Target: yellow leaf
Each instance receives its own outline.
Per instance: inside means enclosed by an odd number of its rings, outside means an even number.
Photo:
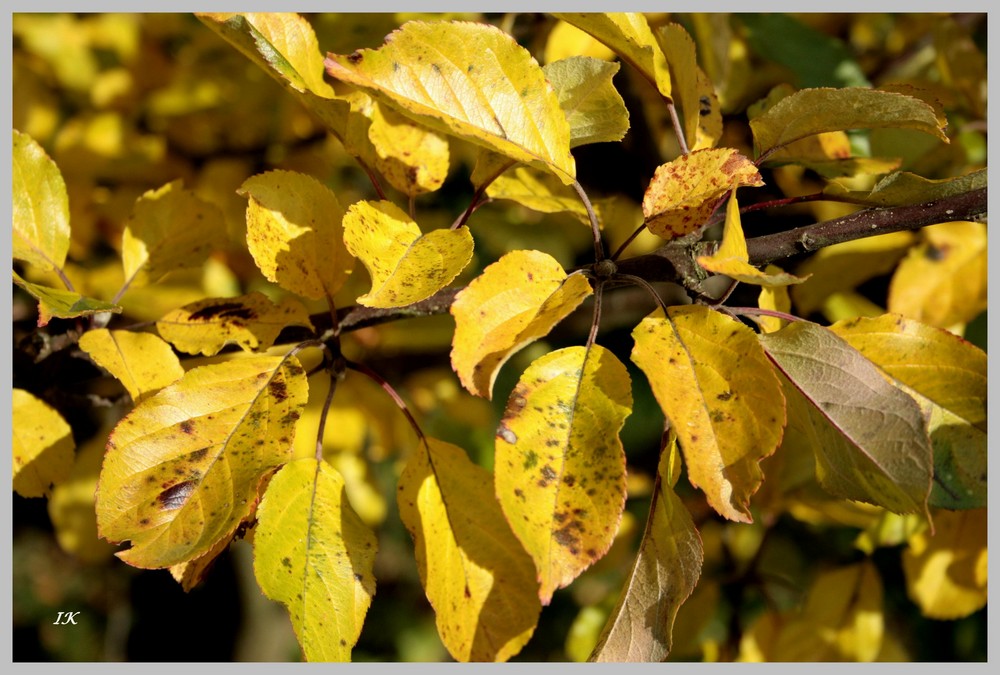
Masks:
[[[52,485],[64,482],[70,475],[74,459],[74,442],[71,428],[56,410],[27,391],[15,388],[12,392],[12,430],[13,434],[12,457],[13,463],[12,478],[14,491],[23,497],[39,497],[47,495]]]
[[[933,225],[922,229],[919,235],[921,243],[911,249],[907,257],[901,261],[889,285],[888,310],[941,328],[947,328],[958,323],[967,323],[987,309],[987,231],[985,223],[958,221]]]
[[[287,464],[271,479],[258,508],[254,542],[254,573],[265,595],[284,604],[289,612],[296,635],[308,661],[350,661],[351,651],[359,636],[375,589],[373,570],[377,544],[376,536],[359,518],[346,498],[343,477],[327,463],[313,459],[300,459]]]
[[[694,151],[658,167],[645,193],[642,204],[647,227],[655,234],[666,239],[670,239],[688,234],[704,226],[716,207],[718,200],[729,191],[741,186],[763,186],[763,180],[753,163],[733,148],[718,148]]]
[[[609,48],[588,34],[565,21],[559,20],[552,28],[546,40],[544,59],[546,64],[550,64],[562,59],[580,55],[605,60],[611,60],[615,58],[615,53]]]
[[[12,276],[14,283],[23,289],[38,301],[39,318],[37,322],[38,326],[45,326],[53,318],[71,318],[105,312],[120,313],[123,308],[119,305],[86,297],[74,292],[32,283],[24,280],[17,273],[12,271]]]
[[[663,52],[673,81],[673,97],[682,111],[683,127],[686,141],[690,150],[694,150],[714,147],[722,134],[722,116],[718,99],[711,81],[698,64],[695,42],[680,24],[670,23],[657,29],[654,34],[657,43]]]
[[[451,356],[452,365],[464,387],[473,394],[491,399],[493,385],[500,368],[512,355],[535,340],[544,336],[560,321],[571,313],[592,291],[590,284],[582,275],[567,276],[561,265],[550,256],[539,251],[511,251],[491,265],[456,296],[450,310],[456,321]]]
[[[159,337],[150,333],[139,333],[123,330],[96,329],[87,332],[80,338],[79,345],[100,366],[109,372],[123,384],[135,403],[139,403],[145,398],[177,380],[184,374],[184,370],[170,346]]]
[[[504,199],[514,201],[523,206],[542,213],[555,213],[566,212],[571,214],[589,227],[590,223],[589,215],[578,195],[575,191],[553,180],[548,180],[551,174],[542,174],[530,167],[520,166],[504,173],[490,183],[485,193],[492,199]],[[595,210],[600,221],[600,205],[594,205]]]
[[[447,176],[449,168],[449,148],[447,139],[422,126],[410,123],[408,119],[388,106],[383,106],[371,101],[371,123],[368,129],[368,137],[379,159],[376,166],[393,187],[411,196],[439,189]]]
[[[126,287],[136,287],[154,283],[169,272],[180,269],[200,267],[211,252],[226,245],[226,227],[223,214],[216,206],[197,197],[192,191],[183,189],[182,181],[178,180],[143,194],[135,203],[122,236],[122,258]]]
[[[395,107],[405,115],[442,133],[454,135],[519,161],[549,167],[568,185],[575,179],[575,162],[570,151],[570,129],[555,93],[534,58],[509,35],[492,25],[464,22],[424,22],[412,21],[390,34],[378,50],[364,49],[349,55],[329,54],[325,62],[329,75],[361,89],[379,101]]]
[[[540,583],[539,598],[547,606],[555,590],[566,586],[608,551],[617,530],[625,500],[625,455],[618,434],[632,407],[631,384],[626,367],[609,351],[595,344],[591,348],[571,347],[552,352],[534,361],[525,371],[510,396],[495,439],[495,489],[503,511],[515,534],[534,561]]]
[[[839,321],[863,317],[876,317],[885,314],[885,309],[859,293],[854,291],[833,292],[823,301],[820,311],[827,320],[832,323]]]
[[[786,286],[774,286],[762,285],[758,298],[758,306],[762,309],[767,309],[787,313],[791,312],[791,300]],[[763,332],[775,332],[785,325],[785,320],[771,316],[761,316],[756,319]],[[767,275],[774,276],[783,274],[782,270],[774,264],[768,264],[763,272]]]
[[[172,566],[201,556],[234,532],[256,504],[258,484],[264,475],[290,458],[295,425],[308,395],[305,374],[294,358],[249,357],[191,369],[182,379],[142,402],[113,429],[96,494],[99,534],[113,543],[130,539],[132,547],[116,555],[135,567],[156,568]]]
[[[458,661],[506,661],[518,653],[531,637],[541,612],[532,562],[515,538],[491,492],[491,476],[488,472],[472,463],[461,448],[432,438],[424,440],[408,461],[399,481],[397,494],[400,516],[414,540],[417,565],[427,597],[435,611],[438,632],[449,653]]]
[[[62,269],[70,244],[69,201],[65,182],[58,167],[37,142],[26,134],[13,129],[12,200],[13,204],[12,225],[13,229],[12,252],[14,258],[26,261],[44,270]]]
[[[473,240],[468,228],[463,227],[456,230],[438,229],[422,235],[418,225],[404,212],[389,201],[361,201],[352,205],[344,217],[344,237],[347,249],[365,265],[372,279],[372,290],[358,298],[359,303],[372,307],[400,307],[425,299],[446,286],[465,268],[472,256]]]
[[[704,491],[710,505],[723,516],[735,521],[751,522],[749,500],[764,480],[759,461],[772,454],[780,442],[785,421],[785,404],[779,381],[751,329],[732,318],[702,306],[692,305],[669,308],[667,318],[656,316],[646,317],[633,331],[634,347],[631,358],[647,376],[656,398],[679,438],[690,482]]]
[[[582,56],[575,56],[547,64],[543,69],[546,77],[553,87],[570,126],[570,147],[599,142],[620,141],[629,129],[629,114],[622,98],[613,85],[612,79],[619,69],[619,65],[595,58]]]
[[[312,328],[306,308],[297,300],[290,297],[283,298],[277,306],[261,293],[254,292],[247,295],[229,298],[212,298],[193,303],[168,313],[156,322],[157,330],[162,337],[183,352],[210,356],[219,352],[226,344],[235,343],[246,351],[260,351],[268,349],[275,341],[283,328],[294,325]]]
[[[216,542],[214,546],[207,552],[189,561],[170,566],[168,570],[173,578],[186,593],[203,582],[219,556],[230,547],[237,532],[235,532]],[[253,522],[253,512],[246,518],[247,522]]]
[[[737,281],[768,287],[783,286],[800,283],[806,279],[784,273],[768,274],[760,271],[749,264],[749,257],[740,217],[738,204],[734,190],[728,202],[722,242],[716,251],[712,256],[698,256],[697,261],[703,268],[713,273],[726,275]]]
[[[330,189],[312,177],[292,171],[276,170],[254,176],[243,183],[238,192],[249,197],[247,212],[247,241],[250,252],[266,278],[289,291],[314,299],[331,299],[346,281],[353,269],[354,261],[343,242],[342,218],[344,214],[336,197]]]
[[[671,650],[673,625],[678,609],[693,591],[700,577],[704,554],[701,539],[687,509],[671,487],[670,465],[671,453],[665,449],[661,454],[650,511],[645,530],[631,573],[590,660],[601,662],[646,662],[663,661]]]
[[[927,531],[914,535],[901,557],[909,597],[919,606],[924,617],[940,620],[955,620],[969,615],[985,606],[988,598],[987,587],[988,576],[987,553],[987,508],[959,511],[934,511],[935,532],[933,536]]]

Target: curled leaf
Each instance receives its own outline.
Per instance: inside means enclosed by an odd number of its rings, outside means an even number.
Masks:
[[[52,485],[61,483],[68,478],[73,465],[75,445],[71,429],[59,412],[40,399],[23,389],[13,388],[12,393],[12,417],[15,422],[12,426],[13,490],[23,497],[40,497],[48,494]]]
[[[620,141],[629,129],[629,114],[622,98],[612,83],[612,79],[619,69],[619,65],[596,58],[583,56],[575,56],[547,64],[543,69],[546,77],[553,87],[570,126],[570,147],[599,142]]]
[[[120,305],[86,297],[74,292],[28,282],[12,271],[12,276],[14,283],[23,289],[38,301],[38,307],[39,317],[37,322],[38,326],[45,326],[53,318],[71,318],[96,314],[103,312],[121,313],[123,309]]]

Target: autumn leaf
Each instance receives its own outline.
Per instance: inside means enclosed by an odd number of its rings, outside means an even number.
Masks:
[[[112,430],[97,492],[98,527],[101,536],[113,542],[130,540],[133,547],[116,555],[135,567],[154,568],[167,567],[196,558],[211,549],[219,539],[231,535],[257,502],[257,486],[264,475],[290,458],[295,425],[308,394],[305,373],[294,358],[270,357],[249,357],[191,369],[178,381],[139,404]]]
[[[346,498],[344,478],[327,463],[310,458],[290,462],[280,469],[270,481],[258,508],[254,542],[254,574],[265,595],[285,605],[289,612],[294,629],[307,661],[350,661],[352,648],[358,639],[375,590],[373,571],[377,542],[375,535],[359,518]]]
[[[177,380],[184,374],[184,370],[170,346],[159,337],[150,333],[141,333],[124,330],[93,329],[87,332],[80,338],[79,345],[100,366],[109,372],[123,384],[135,403],[139,403],[145,398]]]
[[[465,268],[472,256],[473,239],[467,227],[451,230],[441,229],[422,234],[418,225],[404,212],[389,201],[361,201],[352,205],[344,217],[344,236],[347,249],[365,265],[372,279],[372,288],[368,293],[359,297],[358,302],[369,307],[400,307],[425,299],[446,286]]]
[[[343,211],[334,193],[314,178],[298,172],[275,170],[254,176],[245,181],[237,192],[249,198],[247,210],[247,244],[254,259],[266,278],[289,291],[314,299],[331,298],[343,285],[353,270],[354,260],[344,244],[342,224]]]
[[[987,169],[981,169],[961,176],[943,179],[928,179],[913,173],[901,171],[893,172],[882,179],[869,191],[851,191],[838,182],[830,182],[823,190],[824,194],[841,201],[871,206],[887,207],[919,204],[969,193],[987,186]]]
[[[15,259],[27,261],[43,270],[57,270],[63,268],[70,244],[70,210],[66,184],[58,167],[39,144],[30,136],[15,129],[13,133],[12,196],[13,207],[12,222],[13,231],[12,244],[12,254]]]
[[[460,447],[431,438],[422,440],[420,446],[409,459],[399,481],[397,496],[401,518],[414,540],[417,564],[423,586],[436,615],[438,632],[449,653],[458,661],[506,661],[518,653],[531,637],[541,610],[532,562],[513,534],[498,504],[491,496],[492,478],[490,473],[472,463]]]
[[[580,573],[604,555],[614,538],[625,502],[625,455],[618,434],[632,407],[631,382],[624,365],[606,348],[597,345],[559,349],[536,360],[525,370],[511,394],[497,432],[495,451],[495,490],[504,513],[518,539],[534,560],[541,586],[538,593],[543,605],[548,605],[554,591],[571,583]]]
[[[453,135],[519,161],[551,168],[566,185],[575,180],[575,162],[570,151],[570,128],[553,90],[534,58],[509,35],[489,24],[463,22],[429,22],[411,21],[389,35],[381,48],[359,50],[350,55],[329,54],[325,62],[329,75],[363,90],[377,100],[392,106],[403,114],[442,133]]]
[[[758,462],[774,452],[780,442],[785,421],[785,406],[780,383],[750,328],[730,317],[700,305],[668,307],[668,316],[648,316],[633,331],[635,346],[630,358],[645,373],[657,400],[678,436],[682,448],[690,482],[704,492],[710,505],[724,517],[741,522],[751,522],[749,501],[764,479]]]
[[[13,425],[12,458],[13,462],[12,479],[14,491],[23,497],[41,497],[49,494],[50,488],[63,482],[69,477],[73,465],[75,445],[72,430],[57,410],[24,389],[14,388],[12,392],[12,415]]]
[[[787,286],[772,286],[762,285],[758,298],[758,308],[781,312],[787,314],[791,312],[791,300]],[[777,317],[764,315],[757,318],[757,322],[763,332],[773,332],[778,330],[786,324],[785,320]],[[774,276],[785,273],[777,266],[769,263],[764,270],[765,275]]]
[[[714,147],[722,134],[722,115],[718,99],[712,82],[698,64],[696,44],[681,24],[671,23],[656,29],[654,36],[665,57],[672,80],[672,95],[682,112],[685,138],[690,151]]]
[[[449,166],[449,148],[447,139],[425,127],[411,123],[407,118],[390,107],[370,101],[370,123],[366,133],[377,157],[376,167],[392,186],[410,196],[433,191],[441,187],[447,177]]]
[[[82,296],[75,292],[54,288],[29,282],[20,277],[17,273],[12,271],[12,276],[14,283],[23,289],[38,301],[38,308],[39,316],[37,322],[39,327],[46,326],[52,318],[72,318],[105,312],[120,313],[123,309],[120,305]]]
[[[485,193],[492,199],[507,199],[541,213],[569,213],[590,227],[590,215],[575,191],[560,183],[549,174],[543,174],[537,170],[526,166],[520,166],[507,170],[489,183]],[[601,221],[601,208],[599,204],[593,204],[593,210]]]
[[[691,233],[704,226],[715,209],[719,199],[728,192],[740,186],[763,186],[763,180],[753,163],[736,150],[729,148],[697,150],[658,167],[646,190],[642,203],[643,213],[649,230],[661,237],[671,239]]]
[[[570,128],[570,146],[575,147],[589,143],[620,141],[629,129],[629,113],[621,96],[612,84],[612,79],[619,69],[618,64],[591,57],[574,56],[545,65],[543,69],[545,76],[555,90],[560,106],[564,112]]]
[[[216,354],[227,344],[236,344],[246,351],[260,351],[271,347],[284,327],[296,325],[312,328],[307,310],[299,301],[291,297],[284,298],[276,305],[260,292],[254,292],[246,295],[228,298],[211,298],[193,303],[168,313],[156,322],[157,330],[162,337],[183,352],[210,356]]]

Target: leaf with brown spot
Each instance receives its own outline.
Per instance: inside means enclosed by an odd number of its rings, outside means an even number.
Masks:
[[[23,497],[40,497],[48,494],[52,485],[61,483],[69,477],[73,465],[75,444],[71,428],[57,410],[24,389],[13,388],[12,393],[12,418],[16,423],[12,425],[13,490]]]

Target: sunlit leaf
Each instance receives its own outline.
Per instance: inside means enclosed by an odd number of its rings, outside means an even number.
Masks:
[[[432,23],[413,21],[391,33],[382,48],[359,50],[350,55],[329,54],[325,62],[329,75],[361,89],[380,101],[396,107],[402,113],[440,132],[455,135],[521,162],[531,162],[552,168],[565,184],[575,179],[575,162],[569,150],[570,130],[555,93],[535,59],[509,35],[492,25],[466,22],[442,22]]]
[[[71,318],[105,312],[121,313],[123,308],[119,305],[91,298],[84,297],[74,292],[46,286],[25,281],[17,273],[12,271],[12,276],[14,283],[23,289],[38,301],[38,307],[39,317],[37,322],[38,326],[45,326],[53,318]]]
[[[552,28],[546,40],[544,55],[545,63],[550,64],[562,59],[581,55],[604,60],[611,60],[615,58],[615,54],[612,50],[589,34],[560,19]]]
[[[368,137],[378,157],[376,167],[392,186],[409,196],[437,190],[442,185],[447,176],[449,168],[449,147],[446,138],[422,126],[413,124],[406,117],[387,106],[380,105],[372,101],[371,106],[371,123],[367,131]]]
[[[722,133],[722,116],[718,99],[711,81],[698,64],[695,42],[680,24],[670,23],[657,29],[654,33],[657,43],[663,52],[673,81],[673,98],[682,110],[684,134],[689,148],[694,150],[714,147]]]
[[[169,344],[156,335],[122,330],[95,329],[87,332],[80,338],[79,345],[100,366],[109,372],[123,384],[136,404],[140,401],[178,379],[184,374],[184,370]]]
[[[162,337],[183,352],[194,354],[215,355],[227,344],[237,344],[246,351],[256,351],[270,348],[284,327],[295,325],[312,328],[308,314],[302,303],[291,297],[283,298],[279,304],[275,304],[258,291],[247,295],[228,298],[211,298],[187,305],[169,313],[156,322],[157,330]]]
[[[388,201],[361,201],[352,205],[344,217],[344,233],[347,249],[365,265],[372,279],[372,288],[368,293],[359,297],[357,302],[372,307],[400,307],[425,299],[446,286],[465,268],[471,258],[473,247],[473,240],[468,228],[463,227],[456,230],[441,229],[422,234],[418,225],[401,209]]]
[[[780,441],[785,421],[785,406],[780,384],[750,328],[730,317],[700,305],[670,307],[668,317],[648,316],[632,331],[635,344],[631,357],[649,379],[654,395],[679,438],[690,482],[704,492],[710,505],[727,519],[750,523],[749,500],[764,479],[758,462],[774,452]]]
[[[553,87],[570,126],[570,146],[575,147],[590,143],[620,141],[629,129],[629,114],[622,98],[612,83],[612,79],[619,69],[618,64],[591,57],[575,56],[547,64],[543,69],[546,77]]]
[[[625,500],[625,455],[618,433],[632,407],[631,384],[626,368],[611,352],[595,344],[590,348],[570,347],[551,352],[533,362],[520,378],[509,399],[497,432],[495,451],[495,489],[503,511],[516,536],[534,560],[540,584],[539,598],[547,606],[555,590],[564,587],[608,551],[617,530]]]
[[[882,179],[869,191],[852,191],[837,183],[831,182],[823,189],[824,193],[838,200],[870,206],[898,206],[918,204],[961,195],[987,186],[987,173],[986,168],[957,177],[933,180],[908,172],[894,172]]]
[[[436,615],[438,633],[451,655],[458,661],[505,661],[518,653],[533,634],[541,610],[532,562],[513,534],[492,494],[492,478],[490,473],[472,463],[461,448],[435,439],[424,439],[408,461],[399,482],[397,495],[401,518],[414,539],[417,564],[423,586]]]
[[[307,661],[350,661],[351,651],[359,636],[375,590],[373,571],[377,542],[375,535],[360,519],[347,501],[343,478],[327,462],[301,458],[282,467],[271,480],[257,510],[257,525],[254,537],[254,574],[266,596],[286,606]]]
[[[69,476],[73,465],[75,445],[71,428],[57,410],[25,390],[14,388],[12,392],[12,430],[13,490],[23,497],[40,497],[48,494],[52,485],[64,482]]]
[[[198,557],[212,548],[220,538],[229,537],[254,507],[259,482],[268,472],[290,459],[295,423],[307,398],[306,375],[294,358],[251,357],[195,368],[187,372],[182,379],[142,402],[116,426],[109,439],[97,495],[98,528],[101,536],[113,542],[131,540],[132,548],[116,554],[130,565],[148,568],[168,567]]]
[[[64,264],[70,245],[69,201],[65,183],[60,170],[39,144],[29,136],[14,129],[13,133],[12,196],[13,207],[12,222],[13,231],[12,252],[14,258],[26,261],[45,270],[60,269]]]
[[[247,244],[258,266],[267,278],[288,290],[310,298],[331,298],[343,285],[353,270],[354,260],[344,244],[342,224],[343,211],[334,193],[314,178],[297,172],[277,170],[251,177],[239,188],[239,193],[249,197],[247,212]]]
[[[491,265],[456,296],[450,310],[456,321],[451,357],[452,365],[464,387],[472,393],[487,398],[492,398],[493,385],[500,368],[512,355],[530,343],[545,335],[592,293],[590,283],[581,275],[568,276],[556,260],[541,251],[512,251]]]
[[[763,186],[763,180],[753,163],[731,147],[695,151],[658,167],[645,193],[642,205],[647,227],[654,233],[669,240],[690,233],[705,225],[723,195],[740,186]]]
[[[768,355],[789,381],[785,394],[802,396],[807,399],[810,418],[808,426],[814,437],[818,477],[825,490],[839,496],[882,506],[896,513],[925,512],[933,472],[932,451],[921,411],[913,399],[887,381],[874,364],[829,330],[808,322],[793,322],[778,332],[758,335]]]
[[[524,166],[518,166],[504,173],[491,182],[486,192],[491,199],[501,199],[510,200],[541,213],[570,213],[586,225],[590,224],[589,215],[578,194],[573,190],[533,168]],[[600,205],[592,205],[600,221],[601,216]]]

